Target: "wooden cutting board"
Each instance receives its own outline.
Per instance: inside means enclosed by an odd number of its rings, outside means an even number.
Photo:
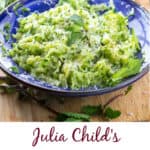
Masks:
[[[129,94],[125,96],[119,98],[118,100],[111,104],[112,108],[120,110],[122,113],[120,117],[112,121],[150,121],[150,73],[144,76],[144,77],[134,84],[133,83],[133,88]],[[2,95],[1,93],[0,98],[0,121],[49,121],[53,121],[53,115],[44,108],[34,103],[30,100],[26,101],[19,101],[16,94],[12,95]],[[107,94],[100,96],[89,97],[79,98],[71,98],[65,99],[64,103],[63,104],[59,101],[50,97],[50,106],[56,110],[61,112],[68,111],[75,112],[79,112],[82,105],[94,105],[103,104],[107,102],[110,98],[123,92],[124,92],[125,89],[123,89],[118,91]],[[135,0],[139,3],[144,6],[148,9],[150,9],[150,1],[148,0]],[[97,117],[96,117],[91,120],[94,121],[101,121],[101,118]],[[1,72],[0,70],[0,75],[5,75]]]

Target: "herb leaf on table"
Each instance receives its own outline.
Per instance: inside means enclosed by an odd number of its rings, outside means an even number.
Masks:
[[[24,98],[28,99],[32,99],[35,102],[41,106],[45,107],[48,111],[53,113],[55,117],[55,121],[62,122],[86,122],[91,120],[92,118],[92,116],[97,116],[102,118],[105,120],[109,120],[118,118],[121,114],[121,112],[117,110],[112,109],[109,105],[120,97],[127,94],[132,88],[131,87],[133,86],[129,86],[125,92],[125,94],[121,94],[113,97],[109,99],[106,103],[107,104],[101,105],[101,104],[93,106],[92,105],[88,105],[81,107],[81,109],[79,113],[67,112],[58,112],[50,107],[46,102],[49,100],[42,100],[42,96],[40,100],[39,98],[36,94],[35,90],[31,88],[28,88],[18,83],[12,79],[7,77],[0,77],[0,89],[1,93],[12,94],[18,92],[20,96],[21,94]],[[4,84],[6,85],[3,85]]]
[[[56,121],[70,121],[68,120],[73,121],[89,121],[90,120],[90,116],[85,114],[76,113],[68,112],[63,112],[65,113],[61,113],[56,117]]]
[[[113,109],[109,107],[105,109],[104,113],[104,117],[108,119],[113,119],[118,118],[121,114],[121,112],[117,110],[113,110]]]
[[[91,116],[98,115],[102,114],[103,109],[102,111],[102,105],[95,106],[87,105],[88,106],[84,106],[81,108],[81,112],[87,114]]]

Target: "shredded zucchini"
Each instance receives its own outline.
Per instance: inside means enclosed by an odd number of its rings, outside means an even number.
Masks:
[[[135,55],[140,49],[139,41],[133,29],[128,29],[128,18],[120,12],[116,12],[110,7],[103,4],[99,5],[90,5],[87,0],[60,0],[56,7],[39,14],[33,13],[27,17],[19,19],[19,27],[14,37],[16,39],[16,43],[14,43],[9,55],[24,69],[36,78],[47,82],[53,85],[67,88],[76,89],[85,88],[93,86],[105,87],[109,86],[113,86],[122,81],[123,79],[136,74],[140,71],[141,66],[141,62]],[[98,11],[103,11],[104,13],[100,15]]]

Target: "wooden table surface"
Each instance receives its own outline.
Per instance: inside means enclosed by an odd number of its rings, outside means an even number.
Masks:
[[[128,95],[119,98],[118,100],[111,104],[112,108],[120,110],[122,113],[120,117],[112,121],[150,121],[150,73],[144,76],[144,77],[134,84],[133,83],[133,88]],[[12,95],[7,95],[1,94],[0,97],[0,121],[24,121],[22,122],[29,121],[53,121],[53,117],[49,117],[53,115],[52,114],[44,108],[36,104],[29,100],[27,101],[22,101],[18,100],[16,94]],[[81,106],[90,104],[91,105],[103,104],[107,102],[110,98],[123,92],[126,89],[123,89],[118,91],[100,96],[89,97],[79,98],[69,98],[65,100],[63,104],[59,101],[55,99],[51,98],[50,99],[50,106],[56,110],[61,112],[65,111],[77,112],[80,110]],[[150,9],[150,0],[136,0],[138,3],[144,6],[148,9]],[[93,118],[92,117],[92,121],[101,121],[101,118],[97,117]],[[0,70],[0,75],[4,75],[3,74]]]

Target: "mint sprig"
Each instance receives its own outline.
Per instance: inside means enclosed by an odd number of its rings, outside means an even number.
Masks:
[[[92,106],[88,105],[89,106],[83,106],[81,110],[82,112],[91,116],[101,116],[101,117],[109,120],[110,119],[114,119],[118,118],[121,114],[121,112],[117,110],[113,110],[113,109],[109,107],[105,107],[101,105],[96,106]]]
[[[111,98],[103,105],[99,104],[100,105],[90,105],[82,106],[80,111],[79,113],[71,112],[59,112],[55,110],[48,105],[48,101],[47,98],[43,98],[41,94],[41,98],[36,94],[40,92],[38,91],[33,90],[35,89],[29,88],[27,87],[18,83],[10,78],[6,77],[0,77],[0,93],[8,94],[12,94],[18,92],[20,96],[23,100],[26,99],[31,99],[35,102],[41,106],[45,107],[47,110],[53,114],[54,114],[55,120],[55,121],[62,122],[89,122],[92,118],[94,116],[100,117],[105,120],[103,121],[115,119],[119,117],[120,117],[121,113],[119,110],[115,110],[108,106],[120,97],[126,95],[132,88],[132,86],[129,86],[125,92],[121,94],[115,96]],[[15,67],[14,70],[15,72]]]
[[[118,118],[121,114],[121,112],[117,110],[113,110],[113,109],[109,107],[107,108],[106,108],[103,114],[106,119],[114,119]]]
[[[87,105],[88,106],[84,106],[81,108],[81,112],[91,116],[99,115],[102,114],[103,109],[102,111],[102,105],[95,106]]]
[[[89,115],[78,113],[67,112],[63,113],[59,113],[56,118],[56,121],[77,121],[75,122],[82,121],[89,121],[90,120],[90,116]]]

